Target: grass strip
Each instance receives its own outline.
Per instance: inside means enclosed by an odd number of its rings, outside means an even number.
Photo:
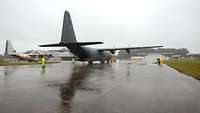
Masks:
[[[199,80],[200,80],[200,60],[196,59],[198,60],[183,59],[179,59],[181,60],[166,60],[165,63],[169,66],[175,69],[180,72],[193,77]]]

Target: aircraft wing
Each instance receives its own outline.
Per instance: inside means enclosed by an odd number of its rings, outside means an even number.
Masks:
[[[126,50],[129,54],[130,49],[142,49],[155,48],[164,47],[162,46],[147,46],[145,47],[129,47],[115,48],[108,48],[98,49],[98,51],[111,51],[109,52],[113,53],[117,50]]]
[[[39,45],[39,47],[66,47],[68,45],[83,46],[90,45],[99,44],[103,44],[103,42],[72,42],[70,43],[63,43],[49,44],[43,45]]]

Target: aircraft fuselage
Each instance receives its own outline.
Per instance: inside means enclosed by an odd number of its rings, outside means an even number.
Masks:
[[[82,61],[102,61],[100,62],[104,61],[108,61],[112,58],[112,54],[110,52],[106,51],[98,51],[97,49],[89,47],[77,46],[67,46],[67,47],[70,51],[70,52],[74,54],[80,59],[77,60]]]

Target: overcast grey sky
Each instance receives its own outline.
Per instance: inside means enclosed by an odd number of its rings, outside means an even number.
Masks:
[[[96,47],[114,47],[137,46],[164,45],[165,47],[188,48],[191,53],[200,53],[200,0],[0,0],[0,42],[0,53],[3,53],[5,48],[5,40],[9,39],[13,42],[15,49],[21,51],[36,49],[42,49],[38,47],[39,44],[56,43],[60,41],[64,10],[68,10],[71,14],[72,20],[76,35],[78,41],[103,41],[105,44]]]

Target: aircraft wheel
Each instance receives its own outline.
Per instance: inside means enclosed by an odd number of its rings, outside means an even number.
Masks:
[[[109,63],[109,60],[107,60],[107,63]]]
[[[104,61],[102,59],[101,64],[104,64]]]
[[[93,61],[89,61],[88,60],[89,64],[93,64]]]

